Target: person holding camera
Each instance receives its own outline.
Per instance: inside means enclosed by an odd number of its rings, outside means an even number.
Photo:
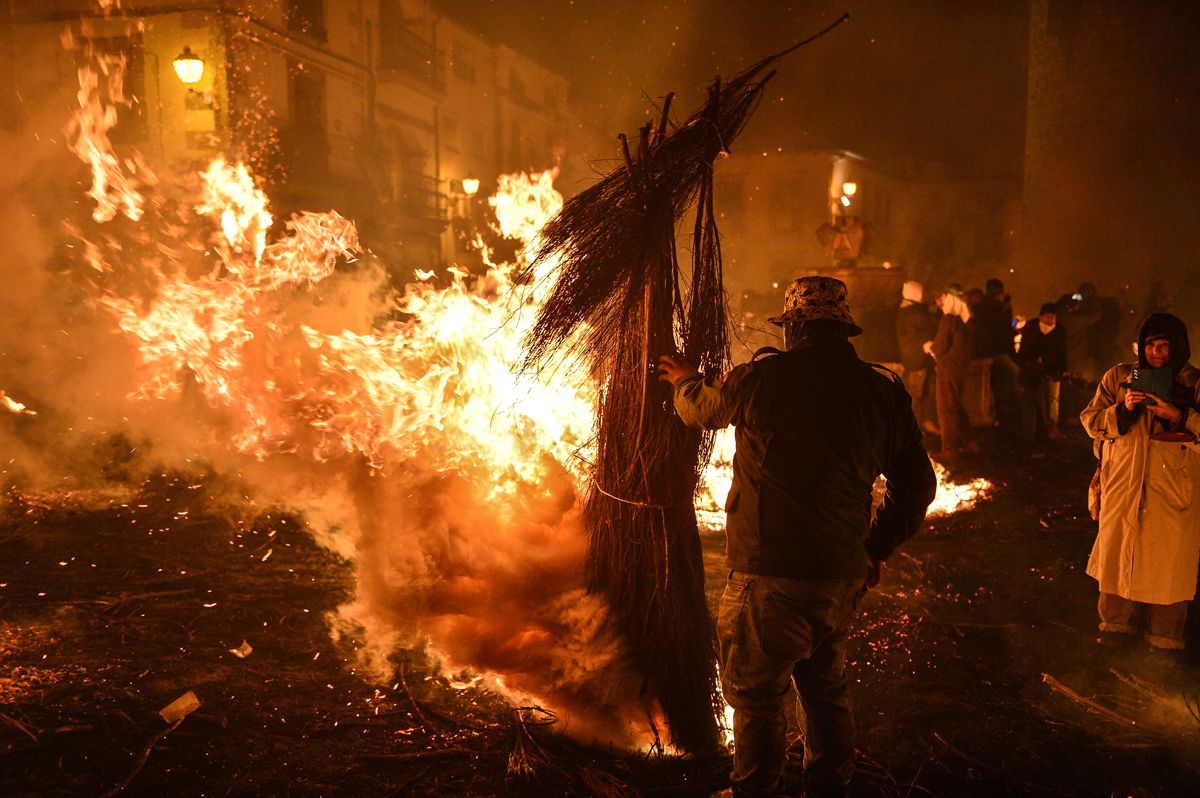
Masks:
[[[732,708],[735,749],[731,788],[734,796],[777,796],[786,755],[785,704],[797,689],[804,709],[807,795],[845,796],[853,770],[854,732],[845,667],[849,623],[863,594],[880,580],[884,560],[919,528],[937,485],[908,394],[897,374],[861,360],[848,339],[863,332],[850,315],[845,283],[828,276],[798,278],[788,289],[783,314],[768,320],[784,328],[786,352],[766,348],[721,379],[706,379],[683,359],[669,354],[660,358],[659,375],[673,385],[675,409],[685,424],[702,429],[737,428],[732,487],[726,504],[728,580],[719,606],[718,633],[723,694]],[[872,515],[872,488],[880,473],[887,477],[883,502]]]
[[[1100,462],[1099,531],[1087,564],[1087,573],[1099,583],[1100,644],[1111,645],[1129,640],[1140,631],[1154,650],[1183,649],[1188,602],[1194,597],[1200,560],[1200,501],[1192,501],[1200,477],[1200,446],[1195,442],[1200,431],[1200,371],[1189,363],[1190,348],[1185,324],[1173,314],[1154,313],[1143,322],[1138,337],[1138,362],[1114,365],[1101,379],[1093,399],[1080,415],[1082,425],[1095,442]]]

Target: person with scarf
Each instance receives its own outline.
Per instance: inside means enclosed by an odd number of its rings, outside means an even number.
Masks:
[[[1195,442],[1200,430],[1200,371],[1189,363],[1190,348],[1185,324],[1173,314],[1154,313],[1143,322],[1138,337],[1138,362],[1115,365],[1102,377],[1093,399],[1080,415],[1083,426],[1094,441],[1100,457],[1100,496],[1099,531],[1087,564],[1087,573],[1099,583],[1100,644],[1110,645],[1131,639],[1141,631],[1153,650],[1182,649],[1188,602],[1194,597],[1200,560],[1200,501],[1192,501],[1200,476],[1200,446]],[[1140,388],[1149,370],[1169,368],[1169,388],[1154,394]]]
[[[934,340],[926,342],[925,349],[935,360],[935,392],[937,412],[941,433],[941,449],[938,459],[944,467],[953,468],[958,465],[963,447],[973,449],[975,445],[963,400],[966,377],[972,354],[971,336],[967,324],[971,316],[960,286],[950,284],[937,300],[942,313]]]

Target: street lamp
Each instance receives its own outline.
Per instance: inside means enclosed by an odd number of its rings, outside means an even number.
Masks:
[[[185,46],[183,50],[173,61],[173,67],[180,81],[185,85],[189,87],[197,83],[202,79],[205,65],[203,60],[192,52],[189,46]]]
[[[478,191],[480,187],[480,180],[474,177],[467,177],[461,180],[462,192],[468,197],[474,196]]]
[[[853,197],[856,193],[858,188],[856,182],[843,182],[842,187],[842,193],[849,197]]]

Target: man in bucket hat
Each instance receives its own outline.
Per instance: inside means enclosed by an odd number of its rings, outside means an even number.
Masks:
[[[908,395],[900,379],[888,369],[861,361],[848,339],[863,332],[850,315],[844,282],[828,277],[804,277],[789,286],[783,313],[770,321],[784,328],[786,351],[765,349],[721,379],[707,379],[677,355],[660,358],[659,377],[673,384],[675,407],[683,422],[699,428],[737,427],[733,480],[726,506],[728,580],[720,604],[718,623],[723,693],[734,710],[735,757],[731,781],[734,796],[767,796],[779,794],[786,753],[785,705],[794,684],[804,708],[807,795],[846,795],[853,770],[854,731],[845,665],[848,624],[863,594],[880,580],[883,560],[918,529],[937,486]],[[872,520],[872,487],[880,473],[887,478],[885,497]]]

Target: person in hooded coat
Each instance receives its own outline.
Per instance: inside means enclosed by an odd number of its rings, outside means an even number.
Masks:
[[[1185,324],[1171,313],[1153,313],[1143,322],[1138,338],[1138,362],[1114,365],[1101,379],[1091,403],[1081,412],[1081,422],[1099,450],[1101,497],[1098,534],[1088,561],[1087,573],[1099,583],[1100,644],[1112,644],[1144,630],[1146,640],[1155,649],[1182,649],[1188,602],[1194,597],[1200,560],[1200,502],[1192,499],[1200,478],[1200,446],[1195,441],[1200,432],[1200,371],[1188,363],[1190,348]],[[1174,381],[1168,397],[1135,390],[1130,383],[1134,369],[1160,368],[1169,365]]]

